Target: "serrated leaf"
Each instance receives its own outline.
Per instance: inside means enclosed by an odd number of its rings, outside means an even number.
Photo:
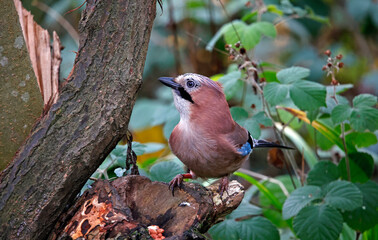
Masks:
[[[270,82],[272,83],[267,83],[267,84],[264,88],[263,92],[266,99],[271,105],[277,105],[283,101],[287,96],[290,88],[290,86],[285,84],[281,84],[276,82]]]
[[[348,105],[346,104],[342,104],[344,105],[337,105],[337,106],[333,108],[331,115],[332,120],[334,124],[338,124],[343,122],[349,118],[352,112],[352,108]]]
[[[314,166],[308,174],[307,181],[308,184],[311,185],[322,186],[331,182],[338,179],[340,176],[339,170],[337,166],[333,163],[329,161],[320,161]]]
[[[351,181],[354,182],[358,182],[363,183],[369,180],[373,173],[374,165],[374,161],[372,157],[372,156],[367,153],[359,152],[355,152],[357,153],[352,153],[348,154],[349,158],[350,169]],[[348,177],[346,167],[346,161],[344,156],[340,162],[338,166],[342,179],[348,179]]]
[[[373,95],[369,94],[361,94],[353,98],[353,107],[358,108],[365,107],[369,107],[373,106],[377,104],[377,97]]]
[[[302,209],[294,219],[293,224],[294,230],[301,240],[314,240],[337,239],[342,230],[343,223],[343,219],[340,213],[335,209],[326,205],[317,205],[315,206],[308,206]]]
[[[293,83],[290,89],[290,95],[295,105],[299,107],[302,110],[309,110],[309,111],[318,109],[319,107],[326,106],[325,99],[326,101],[326,90],[324,86],[320,84],[314,82],[306,81],[300,81],[298,80]]]
[[[356,186],[349,182],[341,180],[342,181],[334,181],[325,186],[323,190],[325,195],[324,200],[327,204],[336,208],[343,210],[352,210],[362,206],[362,194]]]
[[[362,148],[367,147],[371,145],[373,145],[377,143],[377,137],[374,133],[368,132],[353,132],[345,136],[345,141],[357,146],[358,148]]]
[[[350,123],[353,128],[357,131],[362,132],[367,129],[373,132],[378,129],[378,109],[373,108],[369,107],[361,107],[359,108],[353,108],[350,118]]]
[[[352,211],[345,212],[343,215],[345,220],[349,226],[358,231],[363,232],[369,229],[378,224],[378,184],[372,181],[369,181],[363,184],[355,184],[362,193],[363,197],[363,201],[362,206]]]
[[[310,70],[306,68],[295,66],[293,67],[287,68],[279,71],[277,74],[277,78],[280,82],[285,83],[293,83],[294,81],[301,80],[309,76],[310,74]]]
[[[185,173],[184,169],[179,165],[177,163],[171,162],[159,162],[151,167],[150,172],[150,176],[152,181],[156,181],[169,182],[178,174],[182,174]]]
[[[288,219],[298,214],[299,211],[313,201],[322,198],[321,189],[320,187],[314,186],[304,186],[294,190],[286,200],[283,206],[282,213],[283,219]]]

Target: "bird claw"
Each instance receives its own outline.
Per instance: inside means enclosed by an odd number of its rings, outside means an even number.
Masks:
[[[228,176],[225,177],[224,176],[221,180],[221,182],[219,186],[219,190],[220,198],[222,199],[224,191],[226,192],[229,197],[229,194],[227,190],[228,189],[229,181]]]
[[[175,187],[179,187],[179,189],[182,189],[182,184],[184,177],[182,174],[177,174],[179,175],[175,175],[177,176],[175,177],[169,182],[169,186],[168,187],[170,191],[171,189],[172,195],[173,197],[174,195],[174,189]]]

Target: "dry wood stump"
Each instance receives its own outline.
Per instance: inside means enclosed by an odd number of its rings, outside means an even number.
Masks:
[[[85,192],[76,203],[64,216],[57,225],[52,239],[153,239],[148,230],[148,226],[155,225],[165,231],[161,234],[167,239],[205,239],[200,233],[205,233],[208,229],[237,207],[240,203],[244,195],[243,186],[234,180],[229,185],[228,194],[224,193],[222,201],[217,191],[219,186],[217,183],[206,188],[194,183],[184,183],[182,189],[176,189],[173,197],[166,183],[152,181],[146,177],[133,175],[120,178],[111,182],[100,180],[93,184],[93,187]]]

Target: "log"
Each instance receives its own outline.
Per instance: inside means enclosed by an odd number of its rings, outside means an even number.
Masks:
[[[49,236],[61,214],[65,211],[66,207],[72,205],[75,198],[86,181],[126,133],[130,116],[141,81],[151,31],[156,12],[156,0],[133,1],[129,0],[86,0],[87,5],[79,25],[80,45],[71,76],[63,87],[58,100],[37,123],[11,164],[0,174],[0,239],[45,239]]]
[[[132,239],[136,236],[140,239],[151,239],[148,229],[149,226],[158,226],[165,239],[204,239],[201,233],[205,233],[212,226],[237,207],[243,199],[244,193],[242,185],[235,181],[230,182],[228,194],[224,194],[221,201],[218,191],[219,184],[212,185],[207,189],[196,183],[184,183],[182,189],[176,189],[174,197],[168,188],[168,184],[160,182],[154,182],[143,176],[132,175],[116,179],[112,183],[102,179],[94,183],[92,188],[86,191],[71,209],[62,218],[56,226],[54,235],[52,239],[76,239],[80,238],[91,239]]]

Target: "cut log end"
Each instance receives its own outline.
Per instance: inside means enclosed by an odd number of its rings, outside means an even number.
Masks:
[[[202,239],[200,233],[204,233],[212,226],[237,207],[241,203],[245,191],[240,183],[233,181],[229,184],[228,193],[224,193],[221,200],[218,191],[218,184],[205,188],[198,184],[192,183],[184,183],[182,189],[176,189],[173,197],[167,183],[153,182],[145,177],[133,175],[120,178],[112,182],[100,180],[95,183],[92,188],[86,191],[76,203],[59,222],[51,239],[75,239],[79,238],[92,239],[100,239],[122,237],[130,240],[135,234],[139,235],[138,239],[191,239],[195,238]]]

